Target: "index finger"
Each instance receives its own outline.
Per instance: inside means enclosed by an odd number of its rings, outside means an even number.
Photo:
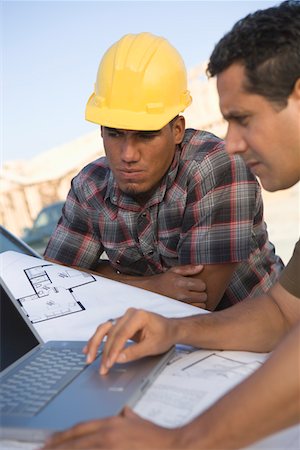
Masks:
[[[87,344],[84,348],[83,351],[87,354],[86,363],[89,364],[95,360],[97,353],[99,347],[104,338],[112,327],[112,321],[108,321],[98,326],[95,333],[94,334],[89,340]]]
[[[148,355],[153,354],[153,340],[145,331],[149,323],[149,315],[146,311],[129,308],[124,316],[118,319],[116,325],[112,327],[107,336],[107,340],[104,347],[101,364],[100,371],[101,374],[105,374],[116,362],[121,363],[132,361]],[[129,339],[134,340],[135,343],[125,348],[126,343]]]
[[[41,450],[49,449],[65,443],[76,438],[86,435],[95,431],[99,428],[100,420],[92,420],[92,421],[80,423],[66,430],[54,433],[48,438],[46,440]]]
[[[117,321],[107,334],[107,339],[103,351],[100,369],[100,374],[106,374],[110,368],[114,365],[115,362],[121,362],[126,360],[126,350],[124,350],[125,345],[128,340],[134,338],[138,331],[139,331],[140,327],[136,318],[136,314],[137,310],[135,308],[131,308],[126,311],[123,317],[119,318]]]

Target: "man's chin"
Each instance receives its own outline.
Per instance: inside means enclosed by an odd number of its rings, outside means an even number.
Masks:
[[[120,186],[121,191],[125,194],[132,197],[136,197],[136,196],[144,194],[143,193],[143,192],[139,187],[135,186]]]
[[[125,194],[131,197],[139,203],[146,203],[148,200],[152,195],[155,190],[155,188],[149,189],[151,190],[142,189],[141,186],[136,186],[130,185],[132,186],[120,186],[121,191]]]
[[[296,183],[290,182],[284,182],[281,180],[268,179],[260,178],[259,176],[259,179],[263,188],[267,191],[270,192],[275,192],[280,190],[284,190],[289,188],[293,186]]]

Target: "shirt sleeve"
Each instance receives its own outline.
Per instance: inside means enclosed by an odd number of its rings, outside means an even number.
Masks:
[[[91,269],[95,268],[103,249],[100,238],[95,232],[92,221],[93,212],[85,199],[84,189],[83,191],[84,181],[81,173],[72,180],[71,187],[62,211],[62,215],[50,239],[47,247],[45,251],[44,256],[52,259],[66,265],[71,265]]]
[[[217,148],[208,154],[198,165],[193,172],[191,186],[188,196],[179,249],[180,264],[214,264],[239,262],[248,259],[250,253],[266,242],[266,232],[263,220],[263,211],[260,187],[253,174],[249,171],[241,158],[237,156],[229,156],[224,149]]]
[[[288,264],[282,273],[279,279],[279,283],[291,294],[300,299],[300,282],[299,278],[300,268],[300,241],[299,239],[297,243],[296,243],[293,255]]]

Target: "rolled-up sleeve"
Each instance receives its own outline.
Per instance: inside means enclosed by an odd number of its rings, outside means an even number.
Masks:
[[[93,213],[93,209],[88,205],[82,188],[84,181],[83,176],[81,173],[72,180],[71,187],[62,211],[62,215],[54,232],[51,237],[45,252],[44,256],[64,264],[74,266],[78,266],[91,269],[95,268],[100,256],[103,251],[103,247],[98,234],[94,232],[92,219]]]

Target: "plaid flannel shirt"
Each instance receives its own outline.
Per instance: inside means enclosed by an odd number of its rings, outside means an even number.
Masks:
[[[146,204],[142,206],[119,189],[104,157],[89,164],[74,178],[59,223],[50,240],[45,255],[64,264],[96,269],[101,254],[105,251],[113,267],[120,272],[133,275],[148,275],[160,273],[176,265],[193,264],[216,264],[240,262],[220,303],[220,309],[229,306],[250,296],[262,294],[275,282],[283,266],[281,260],[275,254],[273,245],[269,241],[263,217],[263,206],[259,184],[239,156],[229,156],[224,148],[224,144],[219,138],[207,132],[188,129],[181,145],[177,148],[172,164],[156,190]]]

